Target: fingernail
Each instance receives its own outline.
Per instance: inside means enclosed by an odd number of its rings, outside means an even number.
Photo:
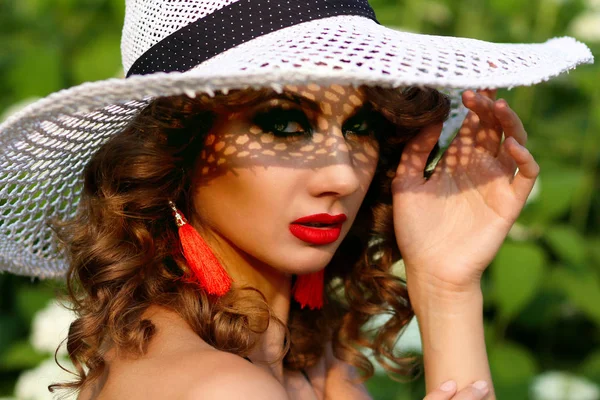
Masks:
[[[452,381],[454,380],[449,380],[441,385],[440,388],[443,391],[450,392],[455,390],[456,388],[456,382]]]
[[[472,386],[484,392],[487,392],[488,388],[488,385],[486,381],[481,380],[472,384]]]

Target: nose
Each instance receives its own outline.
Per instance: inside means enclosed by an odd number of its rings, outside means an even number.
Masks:
[[[333,141],[327,147],[327,154],[317,156],[317,161],[318,165],[310,182],[309,188],[311,195],[316,197],[329,196],[343,197],[348,196],[356,192],[360,187],[359,171],[353,161],[351,148],[343,137]]]

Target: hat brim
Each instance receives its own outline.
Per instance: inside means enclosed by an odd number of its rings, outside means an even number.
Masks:
[[[317,84],[363,85],[388,87],[425,86],[452,91],[455,111],[448,126],[453,125],[465,114],[458,110],[460,90],[468,89],[505,88],[530,85],[546,81],[583,63],[593,63],[592,53],[586,45],[569,37],[555,38],[539,44],[501,44],[472,39],[407,33],[382,26],[367,18],[356,16],[338,16],[303,23],[262,36],[227,51],[186,72],[163,73],[87,83],[55,93],[30,105],[6,120],[0,127],[0,193],[3,224],[0,234],[0,268],[17,274],[44,277],[63,276],[67,267],[65,259],[58,251],[52,232],[45,222],[48,218],[73,216],[78,201],[81,173],[89,158],[108,138],[122,130],[152,98],[184,94],[209,93],[236,89],[270,87],[279,91],[285,85]]]

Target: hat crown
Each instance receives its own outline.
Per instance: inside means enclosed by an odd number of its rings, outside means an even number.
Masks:
[[[126,0],[125,18],[121,42],[121,50],[123,70],[127,73],[138,58],[154,45],[177,30],[226,6],[239,0],[215,0],[211,1],[201,0]]]

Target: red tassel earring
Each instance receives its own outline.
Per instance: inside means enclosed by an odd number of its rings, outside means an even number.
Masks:
[[[301,306],[302,309],[307,306],[311,309],[321,309],[323,305],[324,279],[324,269],[319,271],[305,275],[298,276],[293,290],[295,299]]]
[[[192,277],[187,281],[198,283],[208,293],[212,295],[221,296],[225,294],[229,291],[231,284],[231,279],[211,249],[197,231],[188,222],[172,201],[168,202],[172,209],[178,228],[178,232],[183,251],[183,254],[189,267],[192,271]]]

